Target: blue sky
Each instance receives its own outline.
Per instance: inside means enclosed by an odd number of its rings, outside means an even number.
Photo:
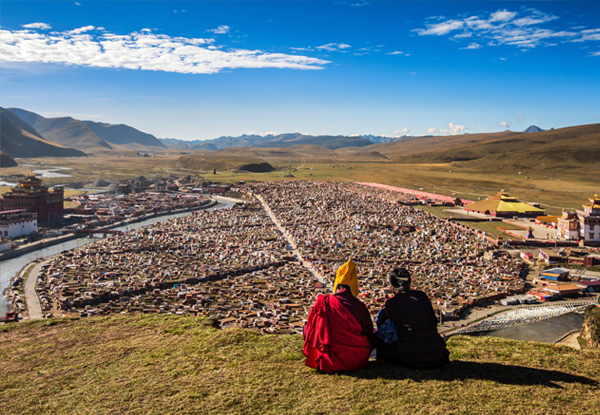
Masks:
[[[111,123],[124,123],[162,138],[209,139],[224,135],[299,132],[309,134],[442,135],[510,130],[519,131],[533,124],[545,129],[600,122],[600,1],[548,1],[528,2],[456,1],[52,1],[2,0],[0,7],[0,106],[25,108],[47,117],[64,116]]]

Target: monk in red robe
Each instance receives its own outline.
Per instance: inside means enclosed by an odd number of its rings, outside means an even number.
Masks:
[[[372,320],[366,306],[356,298],[358,294],[358,281],[355,265],[351,259],[338,269],[334,286],[334,294],[326,295],[319,295],[309,314],[308,320],[304,328],[304,353],[307,358],[305,365],[326,372],[350,371],[362,368],[367,365],[374,342]]]

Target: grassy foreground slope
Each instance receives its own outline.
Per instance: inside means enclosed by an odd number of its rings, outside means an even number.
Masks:
[[[465,414],[488,413],[535,413],[600,414],[600,350],[578,351],[564,347],[498,339],[455,336],[448,341],[453,363],[439,370],[422,371],[391,367],[373,361],[366,369],[354,373],[333,375],[321,374],[304,366],[301,336],[262,335],[242,329],[219,330],[196,318],[161,315],[130,315],[69,320],[52,320],[29,322],[0,328],[0,404],[3,414],[100,413],[158,414],[173,413],[231,414],[242,413],[363,413],[367,414],[402,413]]]

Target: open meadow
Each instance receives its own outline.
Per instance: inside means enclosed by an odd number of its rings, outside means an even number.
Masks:
[[[27,159],[22,164],[45,166],[69,167],[70,178],[44,179],[45,183],[50,185],[76,183],[90,184],[99,179],[118,181],[140,176],[161,177],[190,175],[198,181],[225,182],[287,180],[294,180],[285,177],[290,171],[294,178],[304,180],[326,180],[374,182],[474,200],[484,199],[503,189],[520,200],[539,203],[551,214],[560,214],[562,209],[578,209],[593,195],[600,192],[600,169],[576,168],[519,172],[518,170],[500,170],[491,165],[481,168],[467,167],[459,163],[417,164],[406,164],[389,161],[370,161],[354,162],[338,158],[325,161],[296,160],[292,161],[277,158],[265,159],[276,169],[268,173],[251,173],[230,168],[223,170],[216,167],[223,165],[223,156],[203,155],[208,161],[203,170],[188,167],[180,162],[181,155],[171,152],[150,157],[92,156],[83,158]],[[37,167],[15,167],[2,169],[3,177],[28,174]]]
[[[448,341],[451,363],[439,369],[425,371],[389,366],[373,361],[366,368],[355,372],[327,375],[305,367],[302,352],[302,337],[297,335],[262,335],[243,329],[216,330],[205,320],[189,317],[152,314],[38,321],[0,326],[0,406],[3,414],[125,413],[132,414],[198,413],[209,414],[313,414],[334,413],[367,414],[416,413],[431,414],[532,414],[600,414],[600,353],[597,349],[577,351],[568,347],[484,337],[455,336]]]

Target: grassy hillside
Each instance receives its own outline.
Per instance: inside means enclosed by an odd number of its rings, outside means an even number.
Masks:
[[[272,166],[263,160],[258,158],[239,155],[224,156],[219,154],[209,154],[199,155],[185,155],[180,157],[177,162],[179,167],[202,172],[212,172],[215,168],[217,171],[232,170],[255,171],[264,171],[268,172],[273,170]]]
[[[70,320],[49,320],[0,326],[0,405],[3,414],[124,413],[137,414],[194,413],[210,414],[287,413],[308,414],[329,413],[381,414],[386,413],[471,414],[507,413],[584,414],[600,413],[600,350],[578,351],[564,347],[506,340],[457,336],[449,340],[452,362],[446,367],[431,371],[420,371],[388,366],[373,362],[365,369],[353,373],[332,375],[321,374],[304,366],[301,336],[263,335],[238,329],[218,330],[199,319],[165,315],[131,315]]]
[[[10,111],[0,107],[0,150],[13,158],[26,157],[84,157],[86,154],[81,151],[63,146],[46,140],[34,129]]]
[[[595,166],[600,158],[600,123],[525,134],[509,132],[490,134],[473,134],[445,137],[414,138],[393,143],[367,147],[384,154],[398,162],[407,163],[436,163],[459,162],[461,166],[481,169],[491,167],[500,171],[508,169],[527,170],[543,170],[582,169]]]

